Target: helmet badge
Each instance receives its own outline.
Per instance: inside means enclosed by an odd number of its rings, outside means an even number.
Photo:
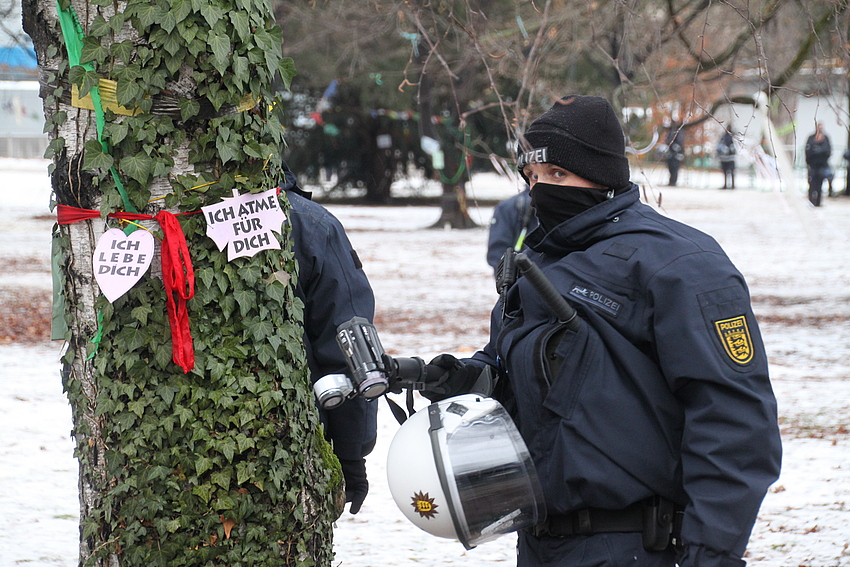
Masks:
[[[411,504],[420,517],[428,519],[434,518],[438,513],[435,509],[439,506],[434,503],[434,498],[429,498],[429,494],[426,492],[415,492],[412,498],[413,502]]]

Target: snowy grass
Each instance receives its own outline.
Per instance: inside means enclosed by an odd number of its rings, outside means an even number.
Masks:
[[[715,236],[747,278],[771,362],[772,381],[779,403],[784,448],[783,473],[765,500],[748,549],[747,562],[758,567],[834,567],[850,565],[850,260],[850,198],[825,199],[822,209],[809,207],[800,187],[783,193],[761,180],[749,187],[743,175],[737,191],[719,191],[719,172],[682,172],[683,188],[664,188],[665,171],[649,166],[633,173],[645,189],[646,200],[667,214]],[[517,182],[493,175],[476,176],[470,189],[471,215],[483,228],[464,231],[427,230],[440,214],[433,207],[380,207],[328,206],[346,227],[376,292],[377,326],[389,354],[426,358],[444,351],[467,356],[486,342],[488,313],[496,298],[491,271],[485,261],[486,227],[493,209],[475,206],[475,199],[505,198],[517,191]],[[0,512],[5,520],[0,531],[0,566],[69,567],[77,565],[78,527],[77,464],[73,456],[70,410],[58,379],[60,343],[0,344]],[[514,564],[513,536],[507,536],[467,552],[455,541],[437,539],[417,529],[404,518],[390,497],[383,471],[387,448],[398,426],[382,401],[378,445],[367,460],[371,489],[362,510],[356,517],[347,513],[337,522],[335,534],[336,565],[351,567]],[[4,303],[23,290],[49,290],[50,189],[44,160],[0,160],[0,297]]]

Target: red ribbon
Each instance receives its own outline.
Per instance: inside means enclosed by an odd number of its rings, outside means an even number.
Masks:
[[[101,215],[99,211],[58,204],[57,207],[57,222],[61,225],[71,224],[77,222],[101,217]],[[156,217],[150,215],[138,213],[117,212],[107,214],[107,218],[113,218],[121,220],[154,220]],[[184,215],[200,213],[202,211],[193,211],[191,212],[177,213],[177,215]]]
[[[194,273],[184,235],[175,215],[167,211],[161,211],[155,216],[164,232],[161,251],[162,263],[162,274],[166,295],[168,314],[172,337],[173,361],[187,373],[194,368],[194,354],[186,302],[194,296]]]
[[[194,296],[194,272],[184,234],[175,215],[167,211],[161,211],[155,216],[137,213],[118,212],[110,213],[107,217],[125,220],[158,220],[164,234],[161,246],[162,274],[166,295],[167,310],[172,336],[173,361],[187,373],[194,368],[194,352],[189,323],[187,300]],[[100,211],[79,208],[60,204],[57,208],[57,222],[62,225],[100,217]]]

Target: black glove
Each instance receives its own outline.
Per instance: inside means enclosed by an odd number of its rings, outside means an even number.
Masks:
[[[429,386],[420,393],[432,402],[438,401],[458,395],[471,392],[475,383],[482,371],[482,367],[461,362],[451,355],[447,354],[441,354],[434,358],[426,367],[426,380]]]
[[[365,459],[357,460],[349,460],[339,459],[345,483],[345,488],[346,502],[351,502],[350,513],[354,514],[358,513],[367,495],[369,486],[366,473],[366,464]]]

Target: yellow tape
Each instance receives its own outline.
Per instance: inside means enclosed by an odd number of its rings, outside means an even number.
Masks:
[[[98,86],[101,98],[102,108],[111,110],[114,113],[119,115],[134,116],[141,112],[139,108],[129,109],[118,104],[116,92],[117,82],[109,79],[100,79]],[[72,87],[72,97],[71,104],[75,107],[91,110],[95,110],[91,95],[89,94],[81,98],[79,95],[79,88],[75,83]]]
[[[250,110],[256,106],[259,101],[251,94],[247,94],[241,98],[237,106],[237,110],[240,112]]]
[[[118,104],[116,92],[118,82],[108,79],[101,78],[98,86],[101,98],[102,108],[111,110],[115,114],[119,115],[134,116],[140,114],[141,110],[137,107],[130,109]],[[79,89],[77,85],[72,85],[72,95],[71,104],[75,107],[91,110],[95,110],[91,95],[89,94],[81,98],[79,95]],[[256,106],[259,101],[251,94],[247,94],[240,99],[237,109],[240,112],[250,110]]]

